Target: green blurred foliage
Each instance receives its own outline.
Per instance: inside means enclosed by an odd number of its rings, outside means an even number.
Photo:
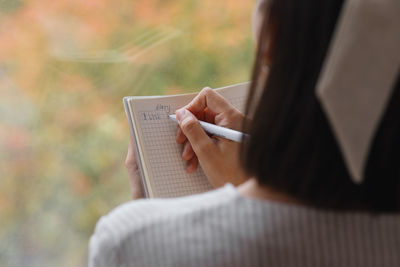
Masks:
[[[0,0],[0,266],[86,266],[87,246],[97,220],[117,205],[130,199],[127,175],[124,168],[129,132],[122,104],[122,96],[172,94],[198,91],[205,86],[217,87],[249,80],[253,51],[250,29],[250,18],[253,1],[177,0],[44,0],[38,1]]]

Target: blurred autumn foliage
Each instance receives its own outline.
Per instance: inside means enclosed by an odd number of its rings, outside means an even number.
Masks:
[[[250,29],[250,16],[254,1],[226,0],[57,0],[0,0],[0,266],[86,266],[88,241],[98,218],[117,205],[130,199],[128,181],[123,162],[126,154],[129,132],[122,104],[122,97],[128,95],[173,94],[199,90],[204,86],[218,87],[248,80],[253,56],[253,46]]]

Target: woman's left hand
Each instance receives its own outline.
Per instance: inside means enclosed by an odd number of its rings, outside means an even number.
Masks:
[[[140,175],[139,169],[136,158],[135,153],[134,145],[133,144],[132,139],[130,139],[127,156],[125,161],[125,165],[127,169],[131,187],[132,198],[137,199],[144,198],[144,193]]]

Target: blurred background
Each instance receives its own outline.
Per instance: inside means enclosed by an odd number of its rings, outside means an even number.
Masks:
[[[252,7],[255,1],[231,0],[55,0],[0,0],[0,266],[86,266],[88,241],[98,218],[119,204],[130,200],[128,180],[124,165],[129,133],[122,103],[123,96],[173,94],[198,91],[205,86],[218,87],[249,80],[253,55],[250,22]]]

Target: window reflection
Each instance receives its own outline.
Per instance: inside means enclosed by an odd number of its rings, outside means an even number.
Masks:
[[[127,176],[123,165],[129,134],[121,97],[128,95],[146,95],[171,94],[195,91],[204,86],[216,87],[249,80],[253,48],[250,29],[252,1],[176,0],[86,0],[44,0],[38,1],[0,0],[0,262],[1,266],[86,266],[88,240],[99,217],[120,203],[128,201],[130,197]]]

